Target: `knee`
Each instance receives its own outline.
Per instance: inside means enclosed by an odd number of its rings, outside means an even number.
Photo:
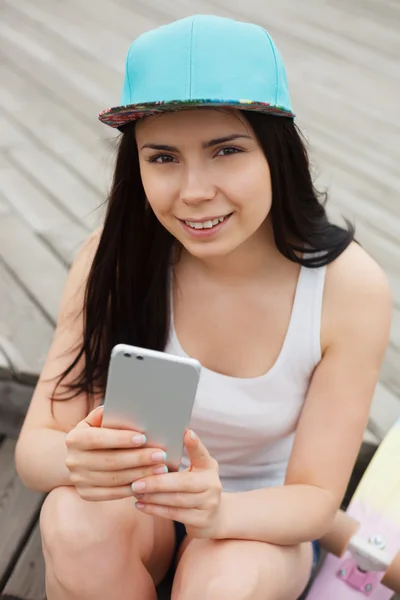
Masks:
[[[215,564],[211,570],[205,576],[201,581],[196,577],[184,578],[185,582],[181,587],[177,596],[177,600],[192,600],[199,597],[203,600],[253,600],[259,593],[260,577],[256,568],[247,568],[243,570],[236,568],[228,568],[227,565],[221,565]]]
[[[259,588],[258,584],[258,580],[249,573],[238,574],[231,572],[224,574],[222,573],[211,578],[208,583],[206,594],[204,598],[208,600],[254,600],[256,592]]]
[[[132,518],[127,518],[128,511],[118,511],[115,505],[118,501],[103,503],[88,502],[81,499],[74,487],[61,487],[53,490],[47,497],[42,508],[40,518],[40,529],[46,563],[46,567],[61,584],[69,590],[77,581],[82,588],[86,579],[89,585],[93,578],[93,573],[99,570],[105,575],[115,576],[124,558],[124,550],[131,549],[135,524],[135,512],[132,505]]]

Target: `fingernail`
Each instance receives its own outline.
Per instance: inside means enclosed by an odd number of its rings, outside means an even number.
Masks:
[[[96,411],[101,408],[103,408],[103,406],[105,405],[101,404],[99,406],[94,409],[94,411]]]
[[[145,482],[141,481],[137,481],[137,482],[132,483],[131,487],[134,493],[135,492],[141,492],[145,489],[146,485]]]
[[[132,440],[135,446],[136,445],[142,445],[146,443],[147,439],[145,435],[141,434],[133,437]]]
[[[168,473],[168,467],[165,465],[161,465],[163,466],[156,467],[153,471],[154,474],[164,474]]]
[[[190,430],[190,435],[191,439],[195,440],[199,438],[198,437],[193,430]]]
[[[136,508],[140,510],[143,509],[145,505],[143,504],[145,503],[140,502],[136,502],[135,505]]]
[[[160,451],[156,452],[155,452],[151,455],[152,461],[157,462],[164,462],[167,460],[167,456],[166,452]]]

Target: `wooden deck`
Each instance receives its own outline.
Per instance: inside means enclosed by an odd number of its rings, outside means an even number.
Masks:
[[[194,12],[192,0],[63,0],[3,0],[0,7],[0,512],[0,591],[33,600],[44,599],[43,567],[37,523],[42,497],[26,490],[16,476],[13,459],[16,438],[51,339],[68,267],[82,241],[100,222],[112,167],[115,132],[96,121],[97,111],[118,103],[126,52],[133,37],[146,30]],[[393,290],[395,305],[391,340],[374,401],[367,436],[372,443],[377,443],[400,414],[400,167],[400,126],[396,117],[400,103],[400,5],[394,0],[282,0],[278,3],[255,0],[245,3],[234,0],[197,0],[194,11],[259,22],[271,32],[287,63],[292,98],[299,124],[309,139],[318,182],[331,190],[330,212],[335,220],[345,215],[356,221],[358,239],[385,269]]]

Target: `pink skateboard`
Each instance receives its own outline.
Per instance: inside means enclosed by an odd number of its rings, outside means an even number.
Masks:
[[[307,600],[360,600],[364,599],[379,600],[389,600],[395,591],[400,592],[400,419],[390,430],[380,445],[366,471],[350,503],[346,513],[339,512],[333,528],[321,541],[321,545],[329,552],[307,596]]]

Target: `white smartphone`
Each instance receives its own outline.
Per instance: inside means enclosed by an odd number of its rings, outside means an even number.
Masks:
[[[185,430],[189,424],[200,376],[201,366],[197,360],[118,343],[112,350],[106,388],[102,426],[110,428],[131,429],[145,434],[147,438],[147,445],[164,449],[167,454],[167,465],[172,469],[179,469],[183,448],[183,438]]]

